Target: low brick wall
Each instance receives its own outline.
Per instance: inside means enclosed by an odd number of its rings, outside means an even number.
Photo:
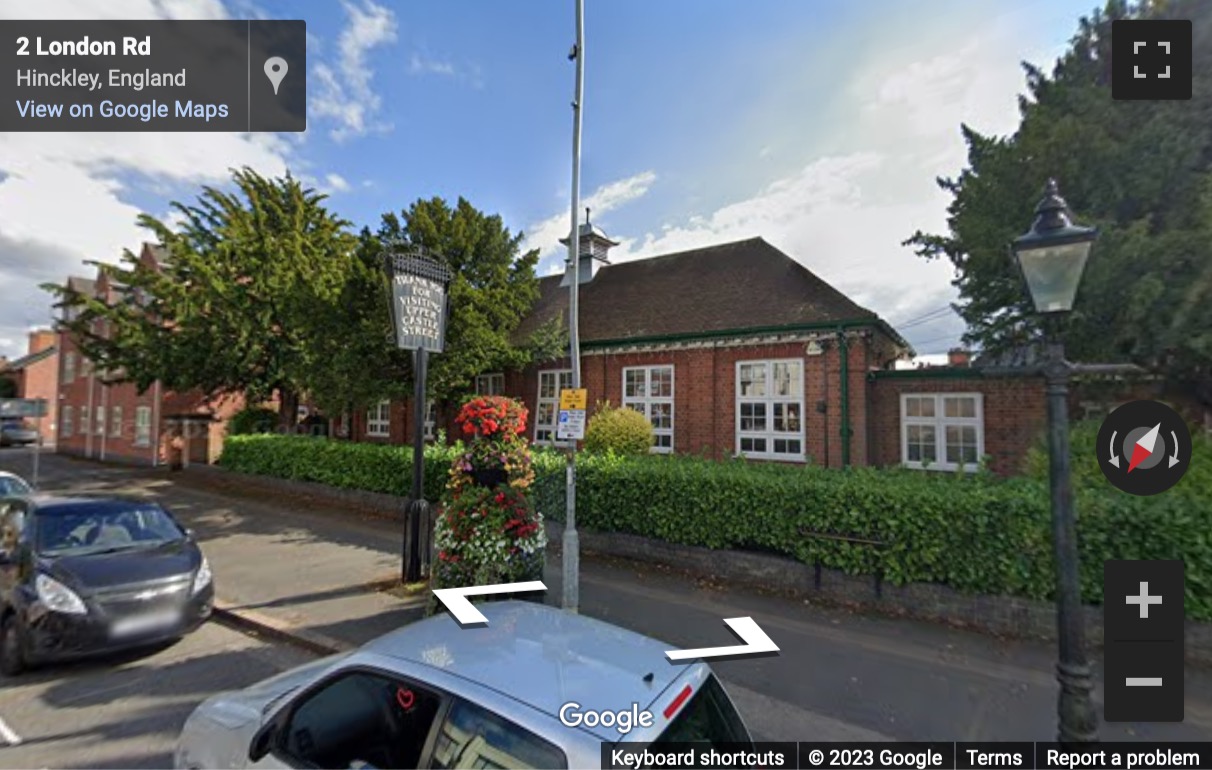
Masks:
[[[1056,639],[1056,620],[1054,603],[1004,596],[984,596],[964,594],[942,585],[918,583],[900,586],[877,582],[872,576],[851,575],[828,569],[817,570],[814,566],[774,555],[678,545],[627,534],[578,531],[582,552],[668,566],[691,571],[739,586],[752,587],[879,614],[928,620],[1012,638]],[[222,485],[281,496],[305,496],[395,519],[403,518],[405,499],[391,495],[335,488],[320,484],[286,480],[227,471],[214,466],[191,466],[183,472],[183,479],[192,476]],[[1189,663],[1212,666],[1212,624],[1188,621],[1186,632],[1186,656]],[[1095,650],[1103,645],[1102,607],[1085,607],[1087,641]],[[549,554],[558,555],[562,544],[563,525],[548,521]]]

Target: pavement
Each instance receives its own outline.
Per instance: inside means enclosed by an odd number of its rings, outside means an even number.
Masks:
[[[581,563],[581,612],[686,648],[735,644],[723,618],[751,616],[781,648],[779,656],[730,660],[714,664],[755,735],[765,740],[1052,740],[1055,733],[1054,645],[1006,639],[904,619],[869,617],[784,597],[737,590],[676,571],[585,554]],[[375,588],[399,575],[401,523],[303,497],[266,498],[243,489],[218,474],[119,468],[54,456],[42,458],[43,486],[141,494],[157,498],[195,532],[214,568],[218,601],[226,624],[259,633],[264,640],[317,654],[356,646],[421,617],[426,596],[399,599]],[[1188,667],[1186,674],[1186,722],[1173,724],[1103,724],[1105,740],[1212,740],[1212,671]],[[547,603],[557,604],[562,591],[558,554],[548,558]],[[0,452],[0,467],[20,473],[28,459]],[[0,695],[0,718],[11,714],[7,690]]]

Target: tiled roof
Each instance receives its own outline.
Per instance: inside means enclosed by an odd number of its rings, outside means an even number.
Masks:
[[[729,243],[601,267],[593,279],[579,287],[579,329],[581,341],[586,343],[695,334],[867,320],[878,322],[877,314],[857,304],[790,257],[760,238]],[[540,296],[531,314],[521,323],[514,337],[520,342],[553,317],[567,317],[569,290],[560,286],[562,275],[540,278]]]

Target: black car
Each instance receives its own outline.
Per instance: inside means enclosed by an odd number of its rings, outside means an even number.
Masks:
[[[190,533],[179,525],[168,511],[153,502],[112,498],[37,495],[0,499],[0,673],[12,676],[30,665],[170,641],[196,629],[211,615],[214,593],[210,567]]]

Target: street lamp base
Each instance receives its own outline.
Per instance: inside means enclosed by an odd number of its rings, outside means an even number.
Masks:
[[[1090,667],[1084,664],[1058,663],[1057,668],[1057,679],[1060,685],[1058,705],[1059,725],[1058,740],[1062,745],[1098,743],[1098,719],[1092,700],[1093,683]]]

